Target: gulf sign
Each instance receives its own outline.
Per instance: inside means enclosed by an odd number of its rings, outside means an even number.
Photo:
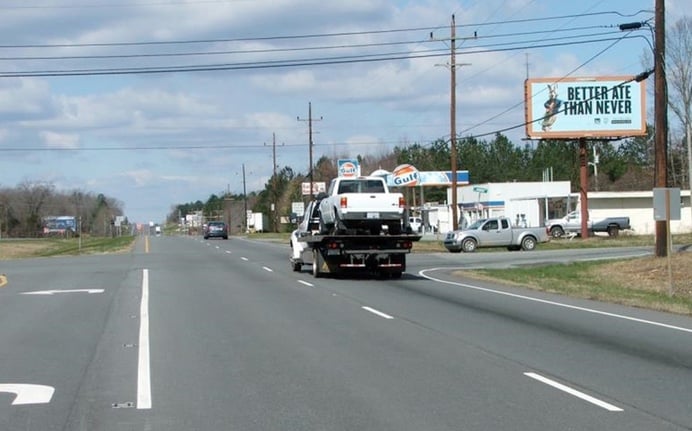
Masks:
[[[357,159],[341,159],[337,161],[338,169],[338,177],[356,177],[360,176],[360,165]]]
[[[608,76],[604,77],[561,78],[538,78],[525,80],[526,128],[526,135],[533,139],[548,139],[553,138],[572,139],[588,137],[625,137],[646,135],[646,97],[645,81],[635,83],[632,76]]]
[[[397,166],[392,173],[392,179],[395,186],[400,187],[416,186],[420,180],[420,175],[418,170],[413,165],[407,164]]]

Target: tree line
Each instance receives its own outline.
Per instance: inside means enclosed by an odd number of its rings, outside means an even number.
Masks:
[[[46,217],[55,216],[74,216],[79,224],[79,232],[97,236],[107,236],[113,234],[113,222],[116,216],[123,216],[123,203],[114,198],[103,195],[79,190],[65,191],[57,191],[52,183],[25,180],[15,187],[0,187],[0,232],[3,237],[19,237],[30,238],[42,236],[44,232],[44,221]]]
[[[457,166],[459,170],[468,170],[471,183],[526,181],[543,181],[548,171],[553,181],[570,181],[573,191],[578,191],[580,175],[579,142],[575,140],[543,140],[525,143],[521,146],[514,145],[505,135],[499,134],[488,140],[469,137],[456,141]],[[645,136],[612,141],[606,140],[588,141],[589,191],[631,191],[650,190],[654,184],[653,128],[649,127]],[[382,168],[389,171],[402,164],[411,164],[421,171],[450,171],[451,150],[449,142],[441,139],[429,144],[417,143],[395,147],[392,151],[376,156],[357,156],[364,176]],[[293,168],[286,166],[269,179],[262,190],[248,193],[248,209],[267,214],[290,215],[293,202],[306,201],[301,192],[301,183],[310,182],[310,173],[298,173]],[[687,188],[689,184],[686,147],[682,138],[671,142],[668,153],[668,168],[671,187]],[[222,213],[226,199],[243,200],[243,195],[221,193],[212,195],[205,201],[176,205],[168,216],[168,222],[176,222],[180,214],[202,211],[205,216]],[[311,174],[315,182],[328,182],[337,175],[337,159],[350,158],[345,155],[332,158],[324,156],[317,160]],[[446,187],[431,187],[425,191],[426,201],[443,203],[446,199]],[[289,230],[291,226],[283,226],[277,216],[270,220],[270,231]],[[408,196],[408,203],[412,203],[412,191],[403,189]],[[272,204],[278,211],[271,212]]]

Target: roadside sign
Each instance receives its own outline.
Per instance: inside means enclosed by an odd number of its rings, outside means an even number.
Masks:
[[[476,186],[473,187],[473,192],[482,193],[488,193],[488,189],[484,187]]]
[[[292,202],[292,213],[295,213],[298,217],[302,217],[304,214],[304,203],[302,202]]]
[[[656,221],[679,220],[681,219],[680,188],[653,188],[653,198],[654,218]]]

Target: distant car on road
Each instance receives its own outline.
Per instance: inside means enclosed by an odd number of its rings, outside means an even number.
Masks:
[[[204,240],[214,237],[219,238],[226,240],[228,239],[228,228],[225,222],[217,221],[210,221],[206,226],[204,232]]]

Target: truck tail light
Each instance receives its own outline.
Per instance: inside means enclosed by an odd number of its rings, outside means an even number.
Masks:
[[[348,201],[347,197],[343,196],[340,199],[340,207],[342,208],[346,208],[348,203]]]
[[[405,208],[406,204],[405,199],[404,197],[399,197],[399,207],[401,208]]]

